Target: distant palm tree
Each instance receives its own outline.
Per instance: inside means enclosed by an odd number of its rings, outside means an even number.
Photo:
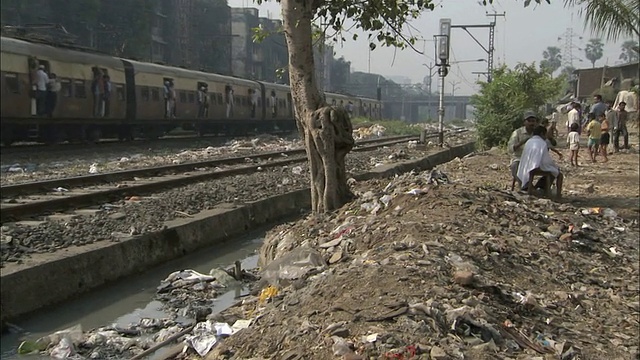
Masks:
[[[603,57],[603,47],[604,45],[600,39],[590,39],[588,43],[585,48],[585,57],[592,63],[592,67],[595,67],[595,62]]]
[[[543,51],[543,59],[540,63],[541,68],[546,69],[552,74],[561,67],[562,62],[561,49],[555,46],[551,46]]]
[[[639,45],[637,41],[629,40],[624,42],[621,46],[622,51],[620,55],[619,59],[627,63],[636,62],[639,60]]]
[[[616,41],[622,37],[636,38],[640,37],[640,5],[640,1],[636,0],[564,0],[565,6],[580,7],[579,13],[585,18],[585,27],[590,27],[593,32],[598,36],[602,36],[611,41]]]

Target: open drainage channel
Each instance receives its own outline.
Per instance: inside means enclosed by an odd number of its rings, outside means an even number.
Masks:
[[[112,324],[123,326],[137,322],[143,318],[155,318],[159,319],[169,317],[161,309],[161,303],[155,300],[156,288],[170,273],[180,270],[189,269],[205,274],[214,268],[229,268],[237,260],[241,261],[243,269],[256,268],[258,259],[257,250],[262,244],[265,231],[273,225],[249,233],[245,235],[166,263],[137,276],[130,276],[114,284],[100,288],[75,299],[43,311],[38,311],[14,324],[25,331],[21,333],[10,332],[2,334],[0,343],[0,359],[51,359],[47,356],[35,355],[17,355],[17,349],[23,339],[34,340],[80,323],[84,331],[101,326]],[[232,305],[238,296],[247,292],[245,287],[240,286],[230,287],[216,298],[213,308],[213,313],[217,313]]]

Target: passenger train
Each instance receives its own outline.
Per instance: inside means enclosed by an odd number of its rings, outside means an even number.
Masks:
[[[106,138],[118,138],[122,140],[137,138],[156,138],[178,128],[196,131],[200,134],[242,135],[252,133],[267,133],[296,130],[292,100],[289,86],[209,73],[115,57],[70,47],[1,36],[0,78],[2,91],[0,107],[2,143],[6,146],[18,141],[35,141],[48,143],[94,141]],[[353,116],[364,116],[379,120],[382,114],[382,104],[379,100],[328,93],[324,93],[328,104],[348,107]],[[38,92],[37,81],[40,68],[49,76],[55,74],[58,82],[55,108],[45,113],[39,100],[44,92]],[[106,88],[107,78],[110,86]]]

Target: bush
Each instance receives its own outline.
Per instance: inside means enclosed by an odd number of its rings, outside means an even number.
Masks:
[[[494,70],[492,83],[480,82],[481,91],[472,97],[471,102],[475,107],[477,137],[479,146],[483,148],[489,148],[495,146],[505,146],[512,132],[523,124],[523,116],[526,111],[536,111],[539,117],[543,115],[541,109],[546,103],[558,97],[563,90],[563,77],[554,79],[545,71],[537,69],[535,65],[519,64],[513,69],[508,69],[506,65]]]

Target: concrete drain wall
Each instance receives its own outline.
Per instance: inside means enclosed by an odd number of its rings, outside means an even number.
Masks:
[[[167,223],[167,228],[161,231],[133,237],[117,243],[103,242],[68,249],[52,254],[38,254],[21,265],[1,270],[1,319],[11,319],[66,300],[100,286],[133,274],[142,272],[162,263],[185,255],[202,248],[217,244],[255,228],[276,222],[282,218],[298,214],[301,209],[310,208],[310,189],[300,190],[242,205],[221,204],[212,210],[205,211],[188,219],[177,219]],[[359,181],[385,177],[413,170],[425,170],[471,153],[474,149],[474,143],[468,143],[433,154],[421,159],[380,166],[372,171],[354,177]]]

